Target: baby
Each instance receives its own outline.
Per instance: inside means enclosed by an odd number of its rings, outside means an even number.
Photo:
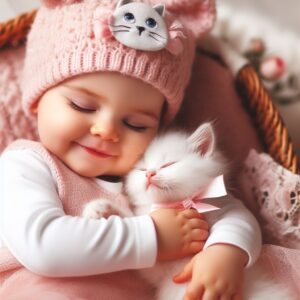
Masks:
[[[151,267],[158,261],[170,260],[192,255],[200,252],[208,234],[208,226],[202,215],[191,209],[160,209],[147,215],[126,217],[113,216],[94,220],[80,217],[84,205],[96,198],[108,198],[130,214],[129,202],[122,192],[121,178],[128,173],[140,158],[160,128],[168,124],[179,110],[190,75],[195,51],[195,38],[210,29],[214,20],[214,1],[164,1],[164,5],[128,1],[82,0],[47,0],[38,12],[28,38],[24,69],[23,92],[23,106],[26,113],[36,115],[40,141],[19,140],[11,144],[1,156],[0,234],[4,246],[0,251],[1,299],[119,299],[152,299],[149,289],[135,274],[127,270]],[[220,261],[232,261],[232,266],[236,267],[236,278],[240,279],[244,266],[255,261],[259,251],[255,241],[260,239],[260,233],[256,224],[243,232],[243,240],[247,242],[243,247],[224,237],[218,238],[206,253]],[[195,257],[183,276],[177,277],[178,281],[193,274],[185,299],[198,299],[202,293],[196,276],[202,271]],[[212,283],[202,299],[208,299],[216,287]]]

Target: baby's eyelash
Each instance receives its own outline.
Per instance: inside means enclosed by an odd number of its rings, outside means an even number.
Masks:
[[[145,126],[136,126],[129,123],[127,122],[129,121],[125,120],[123,122],[125,125],[126,126],[131,129],[138,132],[143,132],[148,128]]]
[[[74,101],[69,100],[69,105],[74,109],[81,112],[88,113],[92,113],[96,111],[96,109],[91,109],[82,107],[73,102]]]

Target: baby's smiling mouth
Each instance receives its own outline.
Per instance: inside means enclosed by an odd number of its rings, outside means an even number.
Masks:
[[[79,144],[77,144],[87,152],[92,155],[99,157],[108,158],[116,157],[116,155],[100,150],[98,150],[94,148],[89,147]]]

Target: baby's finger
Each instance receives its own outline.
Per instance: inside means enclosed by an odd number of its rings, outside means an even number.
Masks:
[[[195,281],[190,281],[192,282],[188,285],[184,298],[184,300],[197,300],[202,299],[202,296],[204,292],[204,286],[198,283],[194,280]]]
[[[195,260],[191,259],[184,267],[182,271],[174,276],[173,277],[173,282],[178,283],[183,283],[190,280],[192,276],[193,262]]]
[[[203,300],[219,300],[219,295],[218,292],[217,294],[215,290],[211,289],[206,289],[203,294],[202,299]]]
[[[187,252],[190,254],[195,254],[199,252],[204,249],[203,248],[205,243],[204,241],[194,241],[190,243],[187,247]]]
[[[205,241],[208,237],[208,232],[207,230],[197,229],[193,229],[191,232],[191,239],[194,241]]]
[[[205,220],[199,219],[194,218],[194,219],[189,220],[189,226],[193,229],[202,229],[207,230],[209,229],[209,225],[208,224]]]

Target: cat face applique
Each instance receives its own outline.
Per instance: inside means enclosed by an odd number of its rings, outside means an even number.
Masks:
[[[159,5],[151,6],[145,3],[122,0],[119,1],[113,14],[109,26],[109,28],[114,38],[124,45],[138,50],[157,51],[166,47],[168,42],[168,30],[164,19],[165,9],[164,5]]]

